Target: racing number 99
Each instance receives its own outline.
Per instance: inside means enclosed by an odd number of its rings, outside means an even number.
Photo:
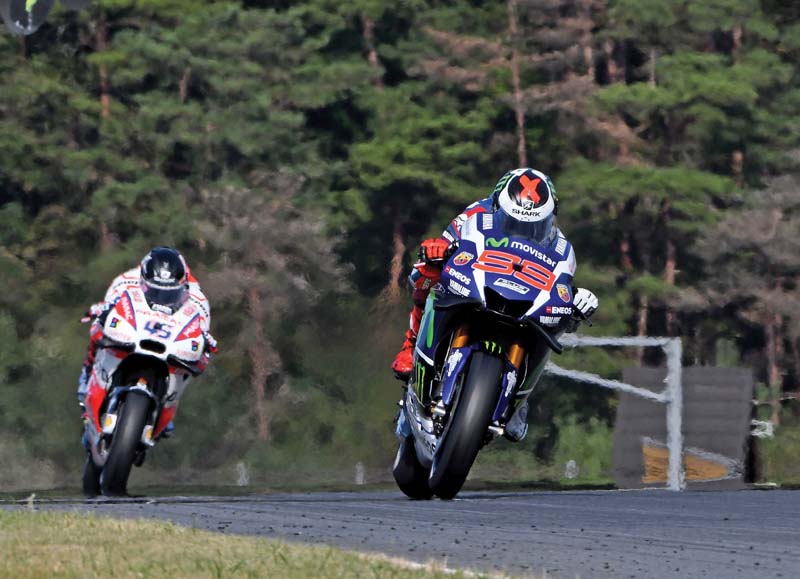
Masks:
[[[471,267],[475,269],[497,274],[512,276],[530,286],[543,291],[551,291],[557,277],[548,269],[542,265],[532,261],[524,259],[516,255],[494,250],[485,250]]]

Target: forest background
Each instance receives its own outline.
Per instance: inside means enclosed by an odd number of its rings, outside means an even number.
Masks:
[[[77,321],[119,272],[136,265],[151,246],[168,243],[182,249],[210,299],[220,353],[183,399],[175,438],[160,445],[133,480],[150,484],[343,485],[360,472],[367,482],[387,481],[395,445],[392,423],[400,390],[388,367],[401,342],[410,302],[404,283],[421,238],[437,235],[464,206],[489,194],[498,178],[511,167],[531,165],[553,176],[560,198],[559,224],[577,248],[579,284],[597,292],[601,305],[591,335],[681,335],[686,364],[752,367],[758,383],[756,415],[776,425],[776,437],[759,445],[760,479],[800,482],[800,293],[800,3],[777,0],[592,0],[308,1],[96,0],[82,13],[56,8],[45,25],[30,37],[0,36],[0,490],[76,486],[83,458],[75,390],[88,330]],[[579,466],[578,482],[609,482],[615,396],[586,386],[547,379],[531,417],[531,434],[521,446],[500,442],[480,456],[475,476],[500,481],[562,481],[568,459]],[[624,366],[660,362],[645,352],[575,351],[560,363],[618,378]]]

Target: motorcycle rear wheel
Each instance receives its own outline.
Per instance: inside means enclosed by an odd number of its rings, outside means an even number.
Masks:
[[[127,494],[127,483],[150,409],[151,401],[148,396],[140,392],[132,391],[127,394],[121,411],[118,425],[114,433],[107,461],[102,471],[100,479],[101,488],[104,495],[117,496],[123,496]]]
[[[416,455],[413,439],[405,438],[401,442],[397,452],[392,471],[396,482],[401,491],[411,499],[422,500],[430,499],[433,495],[433,491],[429,488],[428,483],[429,470],[421,465]]]
[[[434,455],[428,486],[438,496],[443,499],[452,499],[461,489],[484,441],[500,392],[504,363],[502,359],[477,351],[472,357],[469,368],[454,409]]]

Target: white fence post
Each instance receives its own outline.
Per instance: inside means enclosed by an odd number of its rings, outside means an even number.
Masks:
[[[547,362],[546,371],[551,374],[611,389],[625,392],[666,405],[666,419],[668,458],[667,489],[674,491],[685,490],[685,476],[683,464],[682,410],[683,404],[682,377],[682,344],[680,338],[656,337],[588,337],[573,335],[567,335],[560,340],[565,347],[597,346],[661,347],[666,354],[667,364],[666,388],[661,392],[655,392],[619,381],[606,379],[591,373],[561,368],[552,362]]]
[[[682,346],[680,339],[676,338],[669,341],[663,348],[667,356],[667,385],[666,389],[667,401],[666,417],[667,425],[667,444],[669,453],[668,472],[668,489],[675,491],[685,490],[685,479],[683,461],[682,411],[683,403],[682,380],[682,366],[681,362]]]

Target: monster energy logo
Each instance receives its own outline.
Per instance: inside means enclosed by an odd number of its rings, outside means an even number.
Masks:
[[[416,373],[415,390],[417,394],[418,399],[422,401],[423,395],[424,381],[426,373],[426,367],[422,362],[417,362],[416,367]]]
[[[506,237],[498,240],[492,237],[486,239],[486,244],[492,247],[498,248],[499,247],[508,247],[509,243],[509,239]]]
[[[484,341],[484,344],[487,351],[491,353],[498,353],[498,354],[502,352],[502,349],[500,345],[492,341]]]
[[[493,192],[493,195],[499,194],[511,178],[512,176],[512,172],[508,172],[499,180]]]

